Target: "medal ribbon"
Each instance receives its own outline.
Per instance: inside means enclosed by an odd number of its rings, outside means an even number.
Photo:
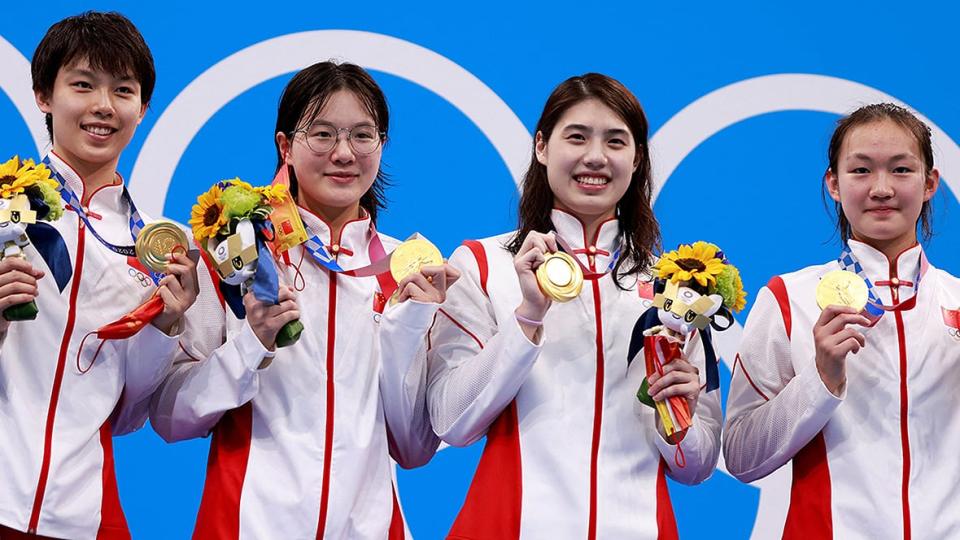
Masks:
[[[335,256],[331,255],[320,239],[307,228],[308,239],[302,246],[317,264],[330,271],[353,277],[361,277],[376,276],[382,294],[386,297],[390,297],[395,292],[397,285],[390,272],[389,267],[390,258],[386,253],[375,227],[371,221],[370,229],[371,237],[368,249],[370,264],[356,269],[344,270],[336,261]]]
[[[848,245],[844,243],[844,247],[838,259],[841,269],[855,273],[865,281],[868,291],[868,300],[863,313],[870,321],[872,326],[888,311],[894,311],[910,299],[892,306],[884,305],[873,283],[866,274],[862,266]],[[919,290],[920,281],[928,270],[929,264],[921,248],[919,258],[918,270],[912,284],[914,302]]]
[[[145,302],[116,321],[109,323],[86,335],[77,350],[76,366],[80,374],[86,374],[93,366],[106,340],[115,339],[125,339],[133,336],[163,311],[164,303],[160,295],[154,294]],[[53,164],[48,154],[42,162],[50,171],[60,186],[60,194],[68,206],[78,215],[85,226],[96,239],[110,251],[126,257],[137,257],[134,245],[118,246],[108,241],[100,235],[92,224],[78,196],[68,185],[66,180]],[[132,240],[136,240],[137,236],[144,226],[144,222],[125,185],[121,194],[130,208],[129,226]],[[92,335],[102,340],[86,369],[81,366],[80,358],[85,340]],[[150,278],[156,286],[164,275],[156,272],[150,272]]]
[[[133,245],[119,246],[113,244],[102,237],[93,226],[78,196],[69,187],[66,181],[53,164],[48,156],[41,162],[49,168],[53,176],[59,184],[61,197],[67,204],[80,218],[86,227],[99,242],[112,252],[128,257],[136,257],[135,247]],[[122,196],[130,208],[129,226],[132,240],[135,241],[140,231],[144,226],[144,222],[126,187],[123,186]],[[150,271],[151,280],[157,285],[164,275]]]
[[[336,261],[336,257],[330,254],[320,239],[305,226],[308,238],[302,245],[316,263],[330,271],[354,277],[364,277],[375,275],[383,296],[390,297],[397,290],[397,284],[389,271],[389,258],[386,254],[375,228],[371,219],[370,229],[372,236],[368,249],[368,253],[371,263],[367,266],[351,270],[343,270]],[[290,185],[289,171],[287,166],[281,166],[270,185],[286,185],[289,191]]]

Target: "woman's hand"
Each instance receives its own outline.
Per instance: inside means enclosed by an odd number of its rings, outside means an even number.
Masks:
[[[517,254],[514,258],[514,266],[518,276],[523,298],[520,305],[515,310],[520,325],[527,337],[533,341],[541,324],[532,324],[526,321],[542,322],[552,303],[550,299],[544,295],[540,288],[535,274],[537,269],[545,260],[547,254],[558,251],[558,246],[554,233],[543,233],[531,231],[524,240]]]
[[[246,312],[246,320],[266,350],[274,350],[277,335],[282,327],[289,322],[299,319],[299,311],[294,290],[284,285],[280,285],[278,293],[279,304],[275,305],[258,301],[251,290],[244,295],[243,301]]]
[[[26,259],[15,256],[9,256],[0,261],[0,313],[10,307],[30,302],[38,296],[38,280],[43,277],[44,272],[33,267]],[[11,323],[0,315],[0,332],[5,332]]]
[[[869,326],[869,320],[851,307],[833,305],[825,307],[813,328],[813,332],[816,355],[816,365],[822,381],[828,390],[836,396],[841,395],[846,382],[845,369],[846,356],[850,353],[856,354],[865,344],[865,338],[863,334],[849,325]]]
[[[169,258],[164,278],[159,281],[157,294],[162,298],[164,305],[163,312],[153,320],[152,324],[169,336],[177,322],[196,300],[199,293],[197,273],[197,263],[184,253],[173,253]]]
[[[698,368],[682,357],[663,365],[663,375],[656,372],[648,376],[647,380],[649,385],[648,392],[652,399],[656,401],[663,401],[672,396],[681,396],[686,399],[692,416],[695,410],[701,388]]]
[[[442,304],[445,300],[447,290],[460,276],[460,271],[446,263],[441,265],[423,266],[419,272],[409,275],[398,283],[398,290],[397,302],[401,303],[409,299],[420,302]]]

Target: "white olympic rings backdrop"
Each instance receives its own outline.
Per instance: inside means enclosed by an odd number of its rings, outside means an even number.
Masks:
[[[349,30],[317,30],[282,35],[251,45],[216,62],[183,88],[158,115],[136,156],[129,184],[137,203],[150,215],[163,215],[173,177],[185,152],[201,129],[222,109],[239,96],[266,81],[288,74],[324,58],[343,59],[416,84],[452,105],[481,132],[499,156],[514,181],[519,183],[529,159],[532,134],[504,99],[474,74],[441,54],[413,42],[378,33]],[[815,74],[783,73],[749,78],[719,87],[679,110],[654,132],[650,141],[654,173],[654,200],[683,161],[707,140],[731,126],[761,115],[789,111],[810,111],[840,115],[868,102],[891,101],[911,106],[881,90],[846,79]],[[22,118],[40,156],[48,150],[47,135],[31,89],[28,57],[0,36],[0,86]],[[753,485],[760,489],[759,506],[743,512],[756,512],[752,539],[778,538],[789,498],[789,465]],[[954,194],[960,192],[960,184],[953,172],[960,174],[960,146],[931,118],[924,118],[934,131],[936,159],[945,183]],[[718,333],[717,341],[724,363],[731,368],[742,330],[739,322],[728,331]],[[413,496],[402,491],[406,513],[413,514],[428,500],[428,493]],[[176,517],[192,523],[193,516]],[[206,461],[202,455],[191,458]],[[472,469],[461,474],[471,476]]]

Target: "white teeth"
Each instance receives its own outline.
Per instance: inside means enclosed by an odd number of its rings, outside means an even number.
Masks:
[[[84,129],[89,132],[93,134],[103,136],[111,134],[114,130],[112,128],[99,126],[85,126]]]
[[[578,183],[589,185],[604,185],[609,182],[609,179],[604,177],[582,176],[578,176],[574,178]]]

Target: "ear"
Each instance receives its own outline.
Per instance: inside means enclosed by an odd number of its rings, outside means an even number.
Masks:
[[[281,132],[277,132],[275,136],[276,143],[284,160],[285,163],[289,165],[289,157],[290,145],[291,141],[288,139],[287,135]]]
[[[137,125],[139,125],[142,121],[145,116],[149,103],[142,103],[140,112],[138,116]]]
[[[931,200],[936,193],[938,189],[940,181],[940,174],[937,168],[933,168],[929,172],[925,181],[923,201],[925,202]]]
[[[831,198],[836,202],[840,203],[839,181],[837,176],[832,169],[828,168],[824,175],[824,181]]]
[[[546,142],[543,136],[543,132],[537,131],[535,138],[535,152],[537,161],[542,165],[546,166],[547,153],[546,150]]]
[[[51,108],[50,97],[46,95],[39,91],[35,91],[35,100],[37,105],[41,112],[49,114],[51,112]]]

